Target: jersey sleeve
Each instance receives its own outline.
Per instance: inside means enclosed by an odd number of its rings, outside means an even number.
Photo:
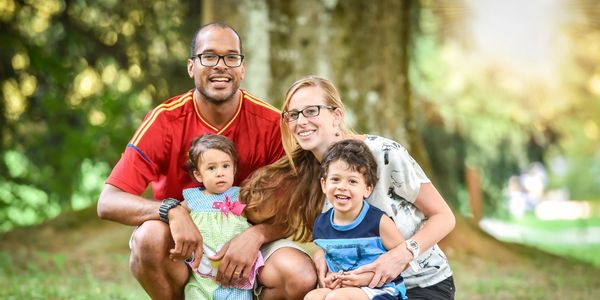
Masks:
[[[280,130],[280,126],[276,125],[273,129],[272,132],[270,140],[269,138],[270,144],[267,150],[268,152],[268,156],[266,157],[270,158],[270,160],[267,164],[271,164],[278,160],[282,157],[284,156],[285,152],[283,148]]]
[[[163,130],[162,123],[166,121],[154,109],[147,115],[144,121],[128,144],[120,159],[113,169],[106,183],[113,185],[124,191],[134,194],[139,195],[144,192],[150,182],[158,180],[161,172],[161,167],[168,158],[167,156],[170,136],[168,131]]]

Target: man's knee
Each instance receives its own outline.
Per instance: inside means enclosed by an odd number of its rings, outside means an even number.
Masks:
[[[170,246],[173,243],[168,226],[160,221],[147,221],[141,225],[133,232],[130,247],[131,247],[130,268],[135,273],[139,270],[145,268],[159,267],[167,257]]]

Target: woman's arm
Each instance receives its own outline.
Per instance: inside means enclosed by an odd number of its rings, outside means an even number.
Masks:
[[[405,239],[398,230],[392,219],[385,215],[383,215],[380,222],[380,236],[384,247],[388,250],[394,249],[398,246],[403,247]],[[377,269],[363,272],[363,268],[359,268],[353,272],[348,272],[347,274],[341,275],[343,286],[352,286],[356,287],[367,286],[371,284],[375,277]],[[404,270],[410,261],[409,253],[399,253],[400,255],[394,258],[392,262],[393,266],[390,269],[390,278],[395,273],[394,270]],[[369,268],[370,265],[365,266],[365,270]],[[397,275],[389,280],[391,280],[397,277]],[[387,279],[384,283],[388,281]]]
[[[422,252],[436,244],[450,232],[454,228],[455,222],[455,218],[451,210],[432,183],[423,183],[418,194],[414,204],[424,215],[426,220],[423,226],[411,238],[418,243]],[[371,272],[375,273],[372,280],[369,284],[370,288],[380,287],[398,276],[414,258],[412,254],[406,247],[405,243],[399,243],[398,245],[379,257],[376,261],[368,265],[356,269],[353,273]]]
[[[267,221],[273,217],[272,209],[266,208],[262,208],[264,209],[246,209],[245,208],[244,213],[247,218],[248,222],[252,224],[259,224],[269,222]]]
[[[435,187],[432,183],[423,183],[416,199],[414,204],[424,215],[426,220],[421,228],[410,238],[416,241],[419,245],[421,253],[435,245],[452,231],[455,225],[455,217],[452,211]]]

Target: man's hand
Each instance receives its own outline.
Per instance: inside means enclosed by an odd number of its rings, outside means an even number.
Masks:
[[[201,234],[193,222],[189,213],[184,206],[178,206],[168,211],[168,213],[170,230],[175,244],[174,248],[170,250],[170,259],[175,260],[184,260],[194,255],[195,259],[191,264],[192,270],[195,272],[200,264],[203,253],[203,243]]]
[[[350,272],[352,274],[361,274],[367,272],[374,272],[371,282],[367,285],[371,288],[380,287],[394,279],[404,270],[407,268],[408,264],[412,259],[412,255],[406,249],[403,244],[383,254],[372,263],[358,268]]]
[[[241,278],[248,279],[250,274],[251,269],[258,256],[258,252],[262,245],[258,236],[250,228],[234,238],[228,243],[223,246],[219,252],[212,257],[209,258],[216,261],[220,260],[217,276],[215,280],[223,286],[227,287],[232,285]]]

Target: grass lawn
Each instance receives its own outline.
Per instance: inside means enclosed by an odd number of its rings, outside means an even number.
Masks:
[[[84,263],[72,264],[66,259],[66,255],[61,253],[53,254],[38,252],[23,265],[17,266],[7,259],[11,256],[5,252],[0,252],[2,259],[0,263],[0,299],[115,299],[150,299],[137,284],[126,268],[119,267],[114,269],[114,274],[109,278],[104,278],[104,275],[96,273],[94,263]],[[112,255],[112,260],[122,266],[127,266],[128,257],[124,255]]]
[[[483,220],[488,225],[484,225],[494,235],[500,240],[528,245],[550,253],[575,259],[585,263],[590,263],[599,268],[600,268],[600,228],[600,217],[595,217],[587,219],[565,220],[539,220],[532,215],[528,215],[523,218],[512,220]]]
[[[53,222],[33,228],[18,229],[0,237],[0,299],[150,299],[129,273],[127,244],[132,228],[113,223],[97,220],[94,210],[81,212],[74,216],[64,216]],[[533,249],[499,242],[460,221],[455,230],[441,245],[448,255],[454,272],[457,289],[456,299],[600,299],[600,269],[540,252]]]

